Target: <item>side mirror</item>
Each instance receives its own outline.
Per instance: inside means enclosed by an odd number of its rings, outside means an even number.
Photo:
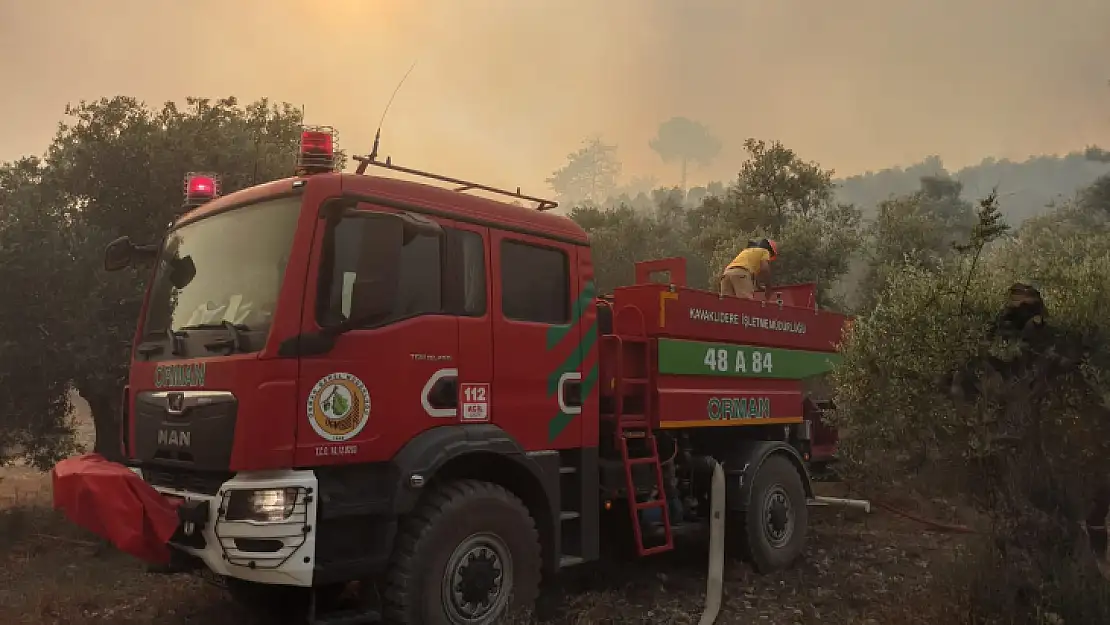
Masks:
[[[183,258],[177,258],[171,261],[169,275],[170,282],[174,288],[180,290],[186,287],[196,276],[196,266],[190,255]]]
[[[112,272],[126,268],[131,265],[133,256],[135,252],[135,246],[127,236],[122,236],[113,241],[105,247],[103,264],[105,271]]]

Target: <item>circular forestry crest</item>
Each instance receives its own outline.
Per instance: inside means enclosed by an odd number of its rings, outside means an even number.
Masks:
[[[365,426],[369,419],[371,404],[369,392],[361,380],[353,375],[345,373],[333,373],[319,380],[313,388],[308,397],[307,410],[309,421],[316,433],[328,441],[339,442],[349,440],[358,434]]]

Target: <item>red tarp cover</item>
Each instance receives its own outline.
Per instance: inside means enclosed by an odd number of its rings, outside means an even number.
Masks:
[[[161,495],[125,466],[111,462],[96,453],[61,460],[53,469],[53,485],[54,507],[62,511],[74,523],[109,541],[119,549],[143,560],[157,564],[166,564],[170,557],[170,548],[167,543],[178,527],[177,503]]]

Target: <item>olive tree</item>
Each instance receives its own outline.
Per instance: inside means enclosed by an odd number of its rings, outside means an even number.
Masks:
[[[838,408],[833,421],[842,431],[843,474],[871,488],[908,485],[972,502],[991,520],[990,541],[980,543],[983,569],[974,569],[967,591],[984,618],[1013,618],[1053,612],[1067,622],[1105,622],[1110,616],[1110,592],[1094,570],[1080,530],[1094,484],[1110,476],[1110,321],[1105,314],[1110,298],[1110,227],[1084,206],[1074,205],[1022,227],[1012,238],[985,245],[1003,231],[997,210],[987,210],[985,201],[969,243],[932,267],[909,261],[888,274],[870,309],[857,317],[843,345],[844,362],[834,372]],[[1027,289],[1010,289],[1017,282],[1038,288],[1046,310],[1040,310]],[[1019,328],[1004,322],[1026,305],[1030,314]]]
[[[289,105],[273,105],[265,99],[243,107],[233,98],[214,101],[190,97],[183,108],[171,102],[154,109],[133,98],[118,97],[70,106],[43,162],[27,160],[5,167],[0,197],[5,212],[19,215],[0,226],[5,244],[0,252],[14,260],[0,264],[0,275],[5,283],[24,289],[24,297],[9,297],[4,307],[6,371],[14,372],[1,384],[10,409],[1,430],[23,442],[22,450],[44,465],[67,451],[66,388],[75,388],[90,406],[96,427],[97,451],[110,456],[118,453],[118,416],[130,342],[135,329],[147,270],[142,267],[110,276],[100,270],[103,247],[114,238],[125,234],[138,241],[157,242],[181,209],[184,175],[191,171],[218,172],[224,193],[292,174],[301,121],[300,111]],[[31,358],[42,366],[26,366]]]

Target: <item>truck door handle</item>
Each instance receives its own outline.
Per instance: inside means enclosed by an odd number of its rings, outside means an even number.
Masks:
[[[566,372],[560,377],[558,387],[558,399],[560,410],[566,414],[580,414],[582,410],[582,374],[579,372]]]

